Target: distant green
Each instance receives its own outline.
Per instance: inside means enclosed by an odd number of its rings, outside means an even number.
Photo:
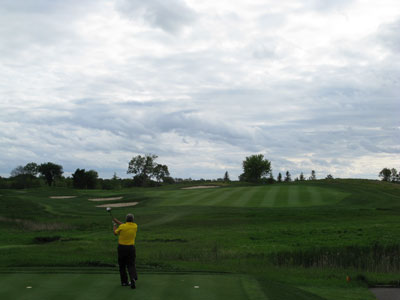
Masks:
[[[160,201],[156,205],[163,206],[212,206],[235,207],[305,207],[335,204],[350,194],[334,189],[303,185],[268,185],[270,186],[237,187],[235,188],[229,187],[202,189],[178,190],[171,193],[171,191],[166,191],[157,195]]]

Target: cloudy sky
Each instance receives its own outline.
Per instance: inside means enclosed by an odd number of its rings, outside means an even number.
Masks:
[[[376,179],[380,170],[385,167],[400,167],[400,2],[396,0],[201,0],[0,0],[0,176],[8,176],[14,167],[31,162],[54,162],[62,165],[67,176],[79,168],[98,170],[101,177],[110,178],[115,171],[119,177],[125,177],[129,160],[137,154],[157,153],[159,163],[168,164],[172,177],[211,178],[223,177],[226,170],[234,180],[241,172],[241,163],[246,156],[261,153],[271,161],[274,175],[289,170],[295,177],[302,171],[307,177],[314,168],[319,179],[326,176]]]

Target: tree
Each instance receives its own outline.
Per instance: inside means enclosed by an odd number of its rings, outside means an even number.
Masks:
[[[280,182],[282,182],[282,175],[280,172],[277,177],[277,181]]]
[[[158,156],[151,154],[147,154],[144,156],[139,155],[134,157],[133,157],[129,163],[127,174],[134,174],[142,177],[147,179],[152,173],[155,166],[155,160]]]
[[[55,181],[58,178],[63,174],[63,166],[59,165],[49,162],[46,163],[41,163],[43,164],[39,165],[38,170],[45,179],[49,186],[51,186]]]
[[[326,177],[326,179],[330,180],[334,179],[332,175],[330,174],[329,173]]]
[[[168,168],[166,165],[156,164],[154,168],[153,169],[153,174],[159,183],[161,180],[164,181],[164,179],[170,175]]]
[[[271,172],[269,174],[269,178],[267,179],[267,183],[270,184],[276,183],[275,182],[275,180],[272,173],[272,169]]]
[[[11,171],[11,177],[15,177],[21,175],[31,175],[34,177],[37,175],[38,171],[38,166],[37,164],[32,162],[33,163],[28,163],[27,165],[23,166],[18,166]]]
[[[391,180],[392,182],[396,182],[398,178],[398,174],[396,169],[394,168],[392,168],[391,171]]]
[[[312,170],[311,173],[311,177],[310,175],[309,180],[316,180],[316,174],[315,170]]]
[[[73,180],[73,185],[75,188],[86,189],[84,188],[90,189],[94,189],[96,186],[98,177],[98,173],[97,172],[93,170],[85,171],[85,169],[80,169],[78,168],[72,176]]]
[[[144,156],[140,155],[133,157],[129,163],[128,167],[127,174],[134,174],[134,185],[141,186],[149,184],[153,185],[155,183],[150,180],[154,177],[159,181],[163,180],[170,175],[167,165],[156,164],[155,161],[159,156],[152,154],[147,154]]]
[[[175,182],[174,178],[173,178],[169,176],[168,176],[163,179],[163,183],[168,184],[174,184]]]
[[[95,170],[90,170],[85,173],[86,184],[86,188],[90,189],[94,189],[95,188],[97,184],[98,174]]]
[[[286,182],[291,182],[292,181],[290,172],[288,170],[286,173],[286,176],[284,180]]]
[[[304,181],[305,179],[303,172],[301,172],[299,179],[300,181]]]
[[[22,166],[18,166],[12,170],[11,173],[11,177],[15,177],[19,175],[24,175],[25,173],[24,167]]]
[[[391,180],[392,172],[389,168],[385,168],[380,171],[379,176],[380,177],[382,178],[382,181],[387,181],[389,182]]]
[[[240,177],[244,180],[242,181],[254,182],[258,182],[262,179],[261,178],[267,175],[271,172],[271,162],[266,159],[263,158],[265,157],[261,154],[257,154],[259,155],[252,155],[248,157],[244,160],[242,164],[244,173]]]
[[[392,180],[392,182],[400,183],[400,172],[396,172],[398,171],[396,169],[392,169],[392,177],[393,175]],[[396,171],[394,175],[393,174],[393,170],[394,170]]]
[[[78,168],[72,175],[73,180],[73,184],[74,188],[78,188],[82,189],[86,188],[86,182],[85,173],[85,169],[80,169]]]
[[[26,164],[24,167],[25,174],[28,174],[36,177],[36,176],[39,172],[38,167],[39,167],[36,163],[33,162]]]
[[[223,181],[226,182],[230,182],[230,180],[229,175],[227,170],[224,175]]]

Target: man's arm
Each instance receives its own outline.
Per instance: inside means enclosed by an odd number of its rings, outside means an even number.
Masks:
[[[118,220],[119,219],[113,218],[113,221],[117,224],[119,225],[124,224]]]
[[[116,223],[114,221],[113,226],[113,231],[114,235],[118,235],[116,232],[116,231],[118,227]]]

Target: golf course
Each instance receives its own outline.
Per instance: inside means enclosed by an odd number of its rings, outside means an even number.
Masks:
[[[400,266],[400,185],[376,180],[336,179],[258,185],[216,182],[209,186],[192,186],[185,184],[174,184],[148,188],[129,188],[114,190],[89,190],[55,187],[0,190],[0,299],[6,299],[183,299],[258,299],[281,300],[299,299],[332,300],[369,300],[376,299],[368,288],[379,285],[398,285]],[[111,218],[104,207],[112,207],[112,215],[123,222],[127,213],[133,213],[138,227],[136,242],[138,279],[135,290],[120,286],[117,259],[117,237],[113,236]]]

